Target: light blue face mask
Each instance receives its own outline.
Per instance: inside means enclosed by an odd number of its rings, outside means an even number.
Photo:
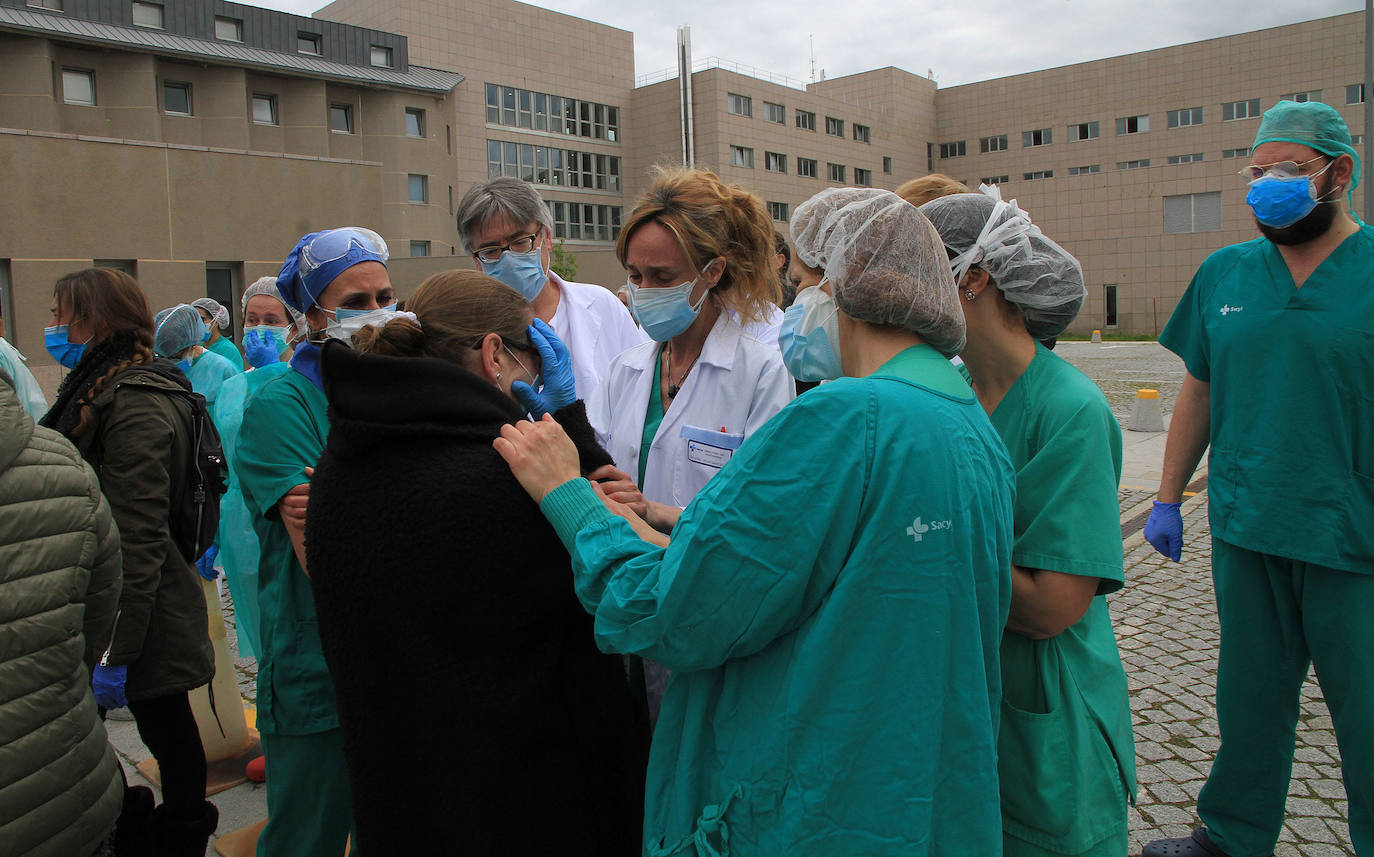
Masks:
[[[189,356],[176,362],[177,368],[181,370],[183,374],[189,374],[192,367],[193,362]]]
[[[837,307],[832,296],[818,286],[800,290],[794,302],[785,312],[778,339],[780,350],[786,367],[796,380],[811,382],[838,378],[844,373],[838,355],[838,322]]]
[[[337,339],[351,345],[352,336],[366,326],[382,326],[395,317],[398,305],[394,302],[388,306],[372,310],[358,310],[342,308],[333,311],[334,323],[327,326],[324,332],[328,337]]]
[[[1308,175],[1289,176],[1269,173],[1250,183],[1246,199],[1260,224],[1276,228],[1284,228],[1297,223],[1313,211],[1319,201],[1313,178],[1322,174],[1334,160],[1320,170]]]
[[[71,343],[68,338],[68,325],[61,324],[44,328],[45,349],[59,364],[68,369],[73,369],[80,361],[86,348],[86,343]]]
[[[690,303],[690,295],[701,277],[674,287],[646,288],[627,283],[630,301],[630,311],[646,333],[656,342],[665,342],[687,330],[695,320],[710,291],[706,290],[695,306]]]
[[[495,263],[480,262],[483,272],[514,289],[528,301],[532,301],[542,292],[549,278],[543,267],[541,249],[537,246],[524,254],[506,250]]]

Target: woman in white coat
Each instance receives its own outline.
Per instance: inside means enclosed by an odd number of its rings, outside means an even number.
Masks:
[[[794,387],[774,342],[763,342],[749,329],[768,318],[779,298],[772,223],[760,198],[703,170],[661,169],[623,226],[617,242],[617,256],[627,270],[631,312],[652,341],[628,349],[616,358],[588,406],[591,423],[616,464],[595,474],[609,495],[631,506],[658,530],[669,533],[681,510],[733,454],[740,444],[794,397]]]

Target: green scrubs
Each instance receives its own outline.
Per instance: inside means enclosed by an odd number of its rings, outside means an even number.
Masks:
[[[647,464],[653,441],[657,434],[664,416],[661,387],[662,351],[661,346],[655,361],[654,373],[642,433],[638,469],[638,486],[644,486]]]
[[[1009,607],[1014,474],[1004,449],[967,385],[937,351],[921,345],[901,352],[870,378],[836,380],[791,403],[748,439],[684,511],[666,550],[641,542],[624,520],[610,516],[585,480],[572,480],[550,493],[541,506],[572,553],[575,591],[594,619],[596,641],[602,650],[650,656],[674,671],[653,739],[646,798],[645,855],[996,855],[1002,843],[996,771],[999,678],[997,650]]]
[[[212,343],[204,345],[207,349],[225,358],[239,372],[244,371],[244,361],[243,356],[234,342],[229,338],[222,335]]]
[[[1036,640],[1008,631],[1001,644],[1003,698],[999,761],[1006,855],[1098,855],[1120,857],[1127,851],[1127,803],[1135,794],[1135,757],[1126,677],[1121,663],[1105,597],[1123,586],[1123,558],[1117,494],[1122,458],[1121,430],[1101,390],[1077,369],[1037,343],[1035,357],[991,414],[991,423],[1004,441],[1017,473],[1013,561],[1018,567],[1100,578],[1098,593],[1080,621],[1053,638]]]
[[[304,471],[317,463],[328,435],[327,401],[322,391],[294,368],[268,380],[249,402],[238,437],[235,461],[240,487],[260,545],[259,580],[260,637],[257,726],[263,736],[269,765],[268,823],[259,840],[258,857],[339,857],[352,822],[350,790],[347,776],[323,777],[319,772],[329,769],[343,770],[343,749],[331,679],[323,656],[310,582],[299,563],[275,504],[295,486],[309,481]]]
[[[1213,542],[1213,573],[1222,628],[1216,704],[1222,743],[1199,801],[1199,813],[1217,844],[1234,855],[1270,854],[1280,830],[1290,774],[1301,679],[1313,661],[1337,735],[1349,805],[1349,829],[1357,853],[1374,853],[1374,694],[1374,622],[1371,618],[1370,580],[1374,572],[1374,368],[1374,228],[1361,225],[1297,288],[1277,248],[1264,238],[1224,248],[1209,256],[1195,275],[1159,341],[1182,358],[1191,376],[1210,384],[1209,513]]]

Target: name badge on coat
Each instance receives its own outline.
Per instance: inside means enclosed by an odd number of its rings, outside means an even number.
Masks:
[[[689,461],[718,469],[724,465],[743,442],[744,435],[702,428],[688,425],[682,428],[680,434],[686,444],[687,456]]]

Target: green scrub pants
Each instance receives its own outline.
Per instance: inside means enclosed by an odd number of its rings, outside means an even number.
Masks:
[[[1349,829],[1356,854],[1374,856],[1374,574],[1352,573],[1242,549],[1213,538],[1213,573],[1221,630],[1216,702],[1221,744],[1198,802],[1198,812],[1213,840],[1232,857],[1269,857],[1280,835],[1291,773],[1302,683],[1312,662],[1333,721],[1348,800]]]
[[[326,732],[306,735],[279,735],[262,733],[261,738],[267,761],[267,792],[268,822],[258,840],[257,857],[342,857],[353,826],[351,792],[340,730],[334,729]],[[358,857],[359,851],[355,842],[349,857]]]

